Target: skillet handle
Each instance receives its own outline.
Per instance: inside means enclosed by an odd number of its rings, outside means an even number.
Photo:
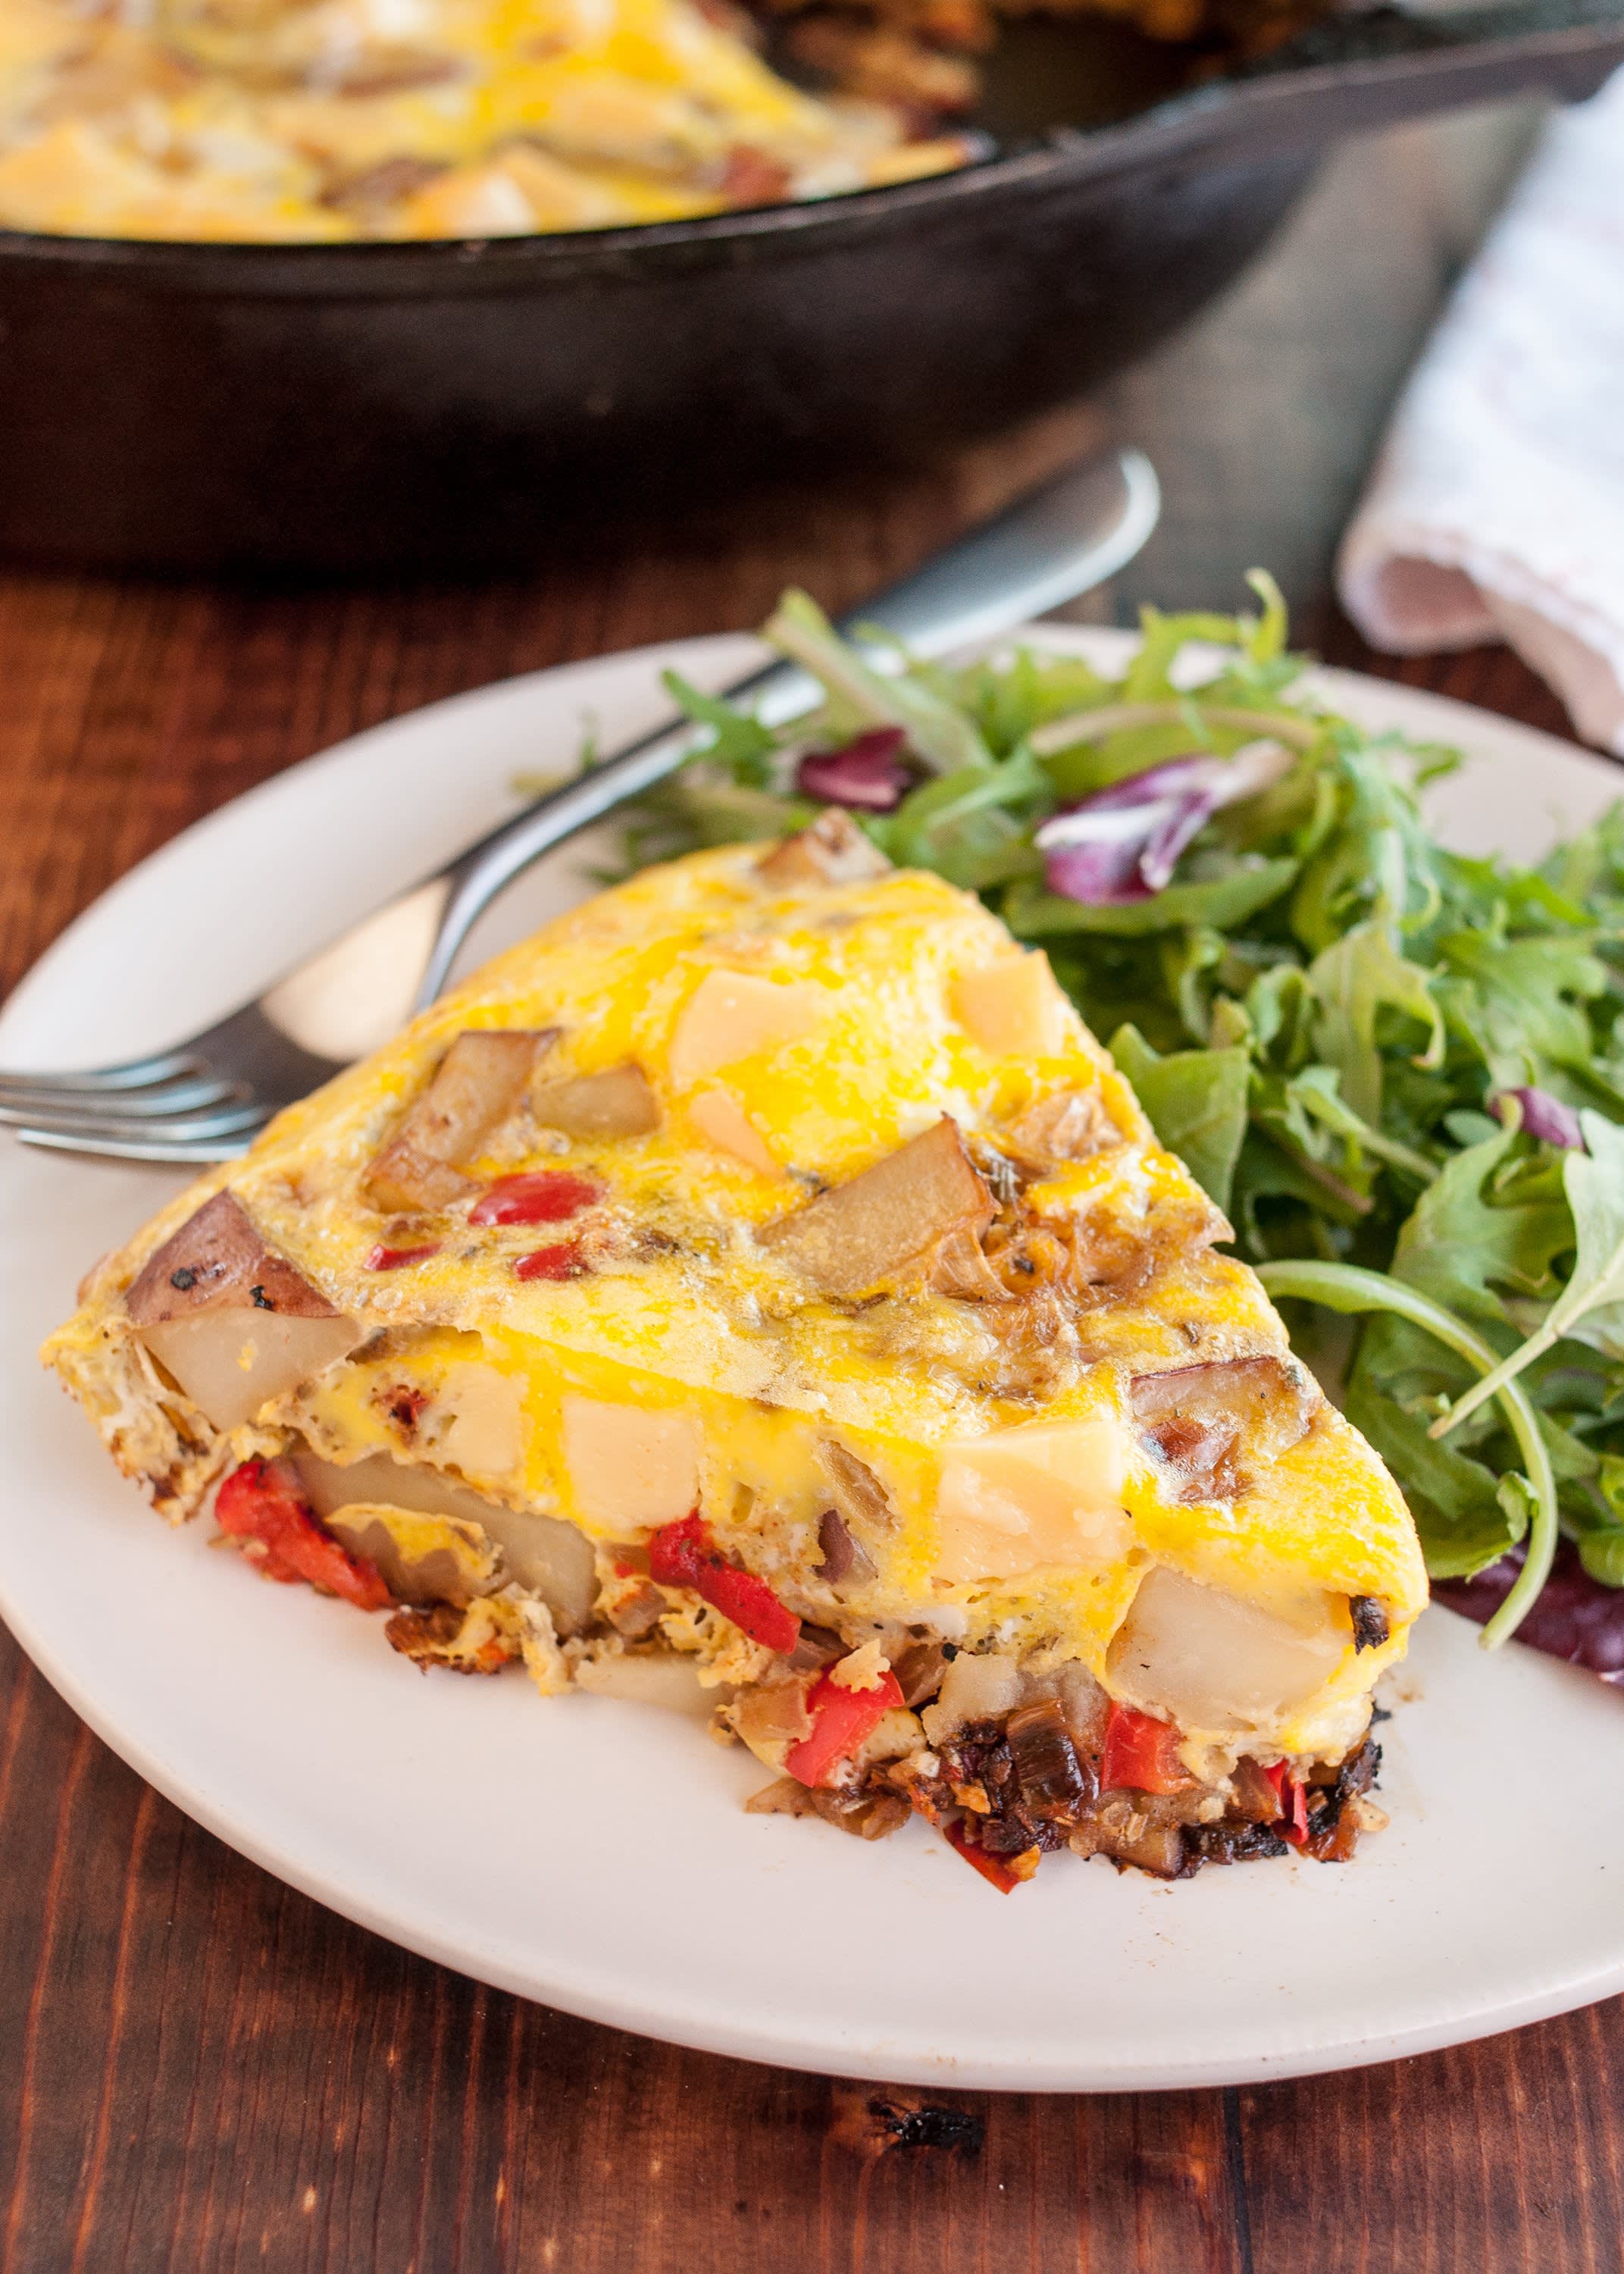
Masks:
[[[1569,102],[1594,93],[1624,56],[1624,14],[1616,7],[1559,11],[1545,4],[1483,8],[1445,15],[1346,18],[1296,42],[1286,58],[1250,76],[1174,101],[1137,122],[1089,138],[1103,171],[1139,170],[1176,161],[1206,169],[1316,154],[1342,138],[1474,103],[1542,91]]]

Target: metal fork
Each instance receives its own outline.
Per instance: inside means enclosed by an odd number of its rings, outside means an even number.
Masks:
[[[547,794],[217,1023],[172,1048],[108,1067],[46,1075],[0,1074],[0,1119],[30,1144],[98,1156],[174,1163],[202,1163],[237,1156],[274,1114],[381,1043],[440,992],[471,926],[510,882],[540,856],[672,773],[694,750],[703,730],[674,719],[564,787]],[[1157,522],[1160,498],[1152,465],[1140,453],[1126,449],[1086,463],[1029,494],[841,621],[840,630],[876,623],[928,658],[990,638],[1095,586],[1134,557]],[[776,727],[816,706],[823,691],[800,666],[781,660],[763,667],[724,690]]]

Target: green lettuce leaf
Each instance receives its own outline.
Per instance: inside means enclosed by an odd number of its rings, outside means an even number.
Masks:
[[[1132,1084],[1162,1144],[1178,1156],[1214,1203],[1227,1213],[1235,1169],[1247,1126],[1250,1053],[1244,1048],[1184,1051],[1160,1057],[1132,1026],[1119,1028],[1109,1046],[1113,1058]]]

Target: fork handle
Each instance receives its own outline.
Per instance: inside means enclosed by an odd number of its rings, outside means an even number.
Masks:
[[[839,621],[837,629],[847,636],[862,623],[881,626],[926,658],[987,640],[1092,589],[1132,559],[1155,525],[1161,504],[1154,469],[1141,452],[1124,448],[1092,459],[1033,492]],[[437,877],[447,887],[444,908],[415,1007],[423,1008],[437,998],[472,926],[501,891],[535,860],[676,771],[695,749],[694,722],[674,718],[564,787],[545,794],[446,865]],[[816,706],[823,690],[795,664],[775,661],[726,687],[724,698],[751,705],[767,726],[778,726]]]

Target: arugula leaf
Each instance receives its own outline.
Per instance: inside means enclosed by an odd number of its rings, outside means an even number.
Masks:
[[[1583,1567],[1590,1576],[1610,1586],[1624,1586],[1624,1457],[1609,1454],[1599,1464],[1598,1487],[1601,1509],[1591,1508],[1584,1523],[1571,1525]]]
[[[1228,1210],[1235,1168],[1246,1128],[1251,1054],[1244,1048],[1183,1051],[1162,1057],[1154,1051],[1133,1026],[1124,1026],[1111,1038],[1110,1052],[1132,1086],[1162,1144],[1179,1156],[1219,1209]]]
[[[1607,972],[1590,950],[1589,937],[1507,939],[1474,931],[1447,935],[1437,943],[1438,953],[1455,981],[1442,989],[1451,1027],[1478,1050],[1494,1088],[1547,1083],[1568,1067],[1582,1065],[1590,1055],[1591,1037],[1583,1003],[1601,994],[1607,986]]]
[[[1575,1221],[1577,1251],[1573,1276],[1545,1323],[1549,1342],[1570,1337],[1615,1359],[1624,1359],[1624,1128],[1588,1110],[1580,1118],[1586,1141],[1586,1151],[1568,1153],[1564,1163],[1564,1183]]]
[[[662,684],[686,715],[712,730],[712,740],[696,755],[727,768],[735,781],[743,786],[765,789],[772,779],[771,761],[778,742],[775,734],[753,716],[726,701],[703,694],[673,669],[662,674]]]
[[[1535,1298],[1554,1291],[1553,1261],[1573,1246],[1573,1220],[1556,1168],[1530,1158],[1531,1143],[1512,1129],[1504,1129],[1451,1159],[1421,1197],[1399,1234],[1392,1262],[1393,1274],[1458,1314],[1504,1327],[1506,1292]],[[1534,1175],[1507,1176],[1513,1163],[1533,1167]]]
[[[1401,1169],[1420,1184],[1431,1183],[1439,1173],[1436,1164],[1413,1148],[1366,1123],[1341,1096],[1338,1073],[1329,1065],[1318,1064],[1286,1079],[1266,1075],[1259,1080],[1254,1093],[1253,1117],[1301,1158],[1323,1163],[1330,1158],[1333,1146],[1340,1140],[1342,1156],[1341,1174],[1351,1183],[1357,1183],[1366,1168],[1366,1156]]]
[[[1441,1436],[1557,1342],[1571,1337],[1613,1358],[1624,1358],[1624,1129],[1592,1111],[1580,1115],[1588,1149],[1566,1155],[1562,1176],[1575,1228],[1577,1252],[1572,1275],[1538,1327],[1485,1381],[1475,1384],[1434,1427],[1434,1434]]]
[[[966,765],[992,762],[972,719],[955,703],[936,689],[920,674],[882,674],[867,665],[852,644],[841,639],[816,604],[804,591],[786,591],[763,629],[763,636],[814,675],[859,725],[898,725],[907,731],[911,749],[936,772],[949,772]]]
[[[891,816],[869,825],[876,842],[899,865],[931,868],[964,888],[982,890],[1022,876],[1041,877],[1042,862],[1020,813],[1043,794],[1045,780],[1031,751],[1019,747],[1008,760],[970,764],[922,784],[907,795]]]
[[[1342,1095],[1352,1110],[1369,1124],[1379,1122],[1381,1109],[1383,1064],[1378,1040],[1378,1014],[1389,1006],[1427,1030],[1427,1045],[1416,1062],[1427,1067],[1441,1065],[1447,1041],[1442,1014],[1432,996],[1430,975],[1403,957],[1394,943],[1391,923],[1380,918],[1360,922],[1316,956],[1306,975],[1319,1004],[1312,1031],[1322,1059],[1338,1071]]]

